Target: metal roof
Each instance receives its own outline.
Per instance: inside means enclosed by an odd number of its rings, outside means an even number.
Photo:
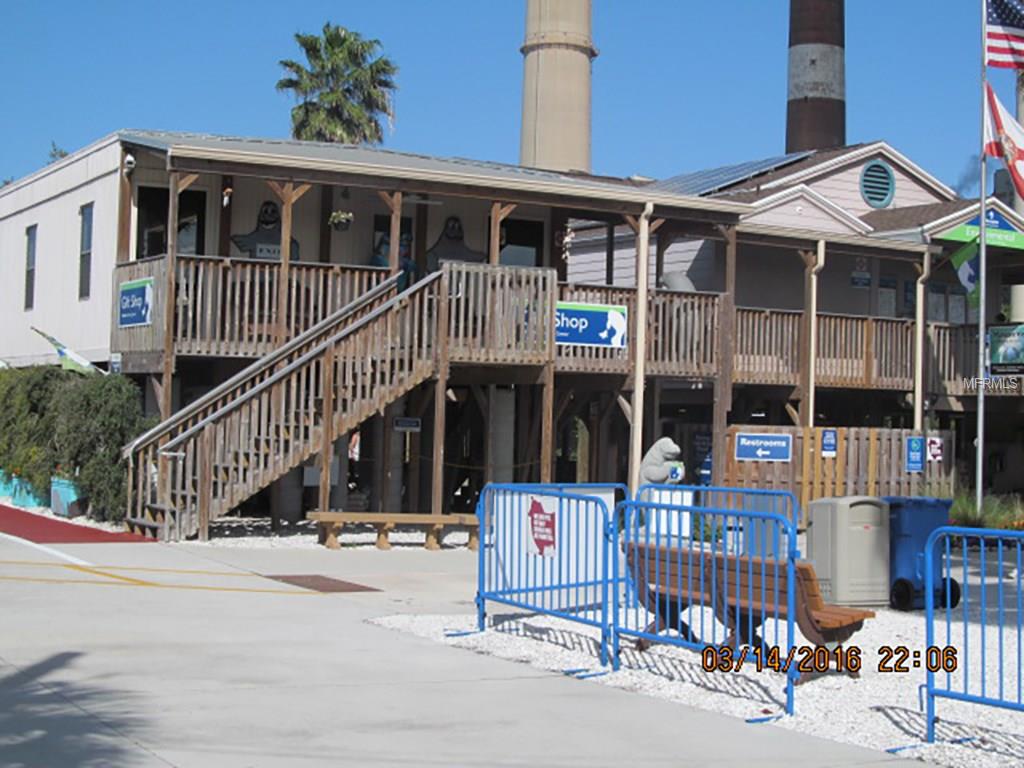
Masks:
[[[730,201],[708,200],[620,178],[573,172],[561,172],[501,163],[458,158],[444,158],[363,146],[278,139],[228,137],[205,134],[143,130],[122,130],[116,133],[121,141],[166,152],[170,158],[217,162],[233,162],[301,169],[332,171],[409,180],[415,179],[480,187],[492,187],[639,204],[650,202],[657,206],[738,214],[749,209],[747,205]]]
[[[682,174],[656,182],[651,187],[676,194],[704,196],[746,180],[763,173],[769,172],[804,159],[815,153],[810,150],[790,154]]]

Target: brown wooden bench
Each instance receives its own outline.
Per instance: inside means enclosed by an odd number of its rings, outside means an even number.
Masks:
[[[644,632],[655,635],[667,628],[675,629],[692,642],[700,642],[682,619],[687,607],[712,607],[716,617],[731,632],[724,645],[733,645],[737,639],[744,645],[750,639],[757,645],[765,645],[756,632],[765,619],[788,619],[786,561],[753,556],[729,555],[719,551],[628,543],[625,548],[628,571],[632,577],[642,604],[656,618]],[[875,616],[873,611],[825,603],[812,565],[805,561],[795,563],[794,620],[804,637],[816,646],[842,644],[861,628],[865,620]],[[643,651],[651,643],[641,640],[636,647]],[[700,577],[703,560],[703,583]]]
[[[341,549],[338,539],[344,524],[373,524],[377,530],[376,548],[385,550],[390,549],[389,533],[397,525],[415,525],[427,527],[426,549],[440,549],[440,531],[446,525],[466,526],[469,530],[468,549],[475,551],[478,546],[478,520],[474,514],[441,514],[352,512],[332,511],[313,511],[306,514],[307,519],[318,522],[320,543],[331,549]]]

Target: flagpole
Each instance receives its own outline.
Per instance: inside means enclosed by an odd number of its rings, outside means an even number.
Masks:
[[[987,382],[986,359],[986,224],[987,171],[985,126],[987,105],[987,0],[981,0],[981,123],[980,185],[979,248],[979,274],[978,278],[979,294],[978,329],[978,373],[979,385],[977,393],[976,486],[976,506],[979,517],[982,511],[984,494],[984,433],[985,393]]]

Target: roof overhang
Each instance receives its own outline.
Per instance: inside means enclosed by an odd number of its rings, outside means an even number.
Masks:
[[[564,208],[639,215],[647,203],[652,203],[656,217],[715,223],[734,223],[751,207],[747,204],[676,195],[607,183],[525,177],[520,179],[488,173],[484,170],[458,171],[353,161],[203,147],[176,144],[167,148],[167,169],[172,171],[237,175],[284,181],[297,181],[374,188],[393,188],[408,192],[488,199],[524,204],[541,204]]]
[[[802,250],[814,249],[819,241],[826,242],[826,252],[900,260],[919,261],[926,251],[940,254],[941,246],[903,240],[894,240],[856,235],[846,235],[747,223],[741,223],[737,228],[739,242]]]

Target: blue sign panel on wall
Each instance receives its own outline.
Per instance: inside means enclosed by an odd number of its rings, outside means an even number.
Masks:
[[[907,437],[905,444],[905,471],[908,473],[918,473],[923,472],[925,459],[925,441],[924,437]]]
[[[820,455],[824,458],[837,458],[838,437],[836,429],[823,429],[821,433],[821,440]]]
[[[792,436],[788,434],[758,433],[737,433],[735,441],[735,459],[739,461],[791,462],[792,458]]]
[[[153,287],[154,282],[152,276],[120,284],[118,293],[119,313],[119,327],[124,328],[128,327],[149,326],[152,321]]]
[[[565,302],[558,302],[556,308],[556,344],[568,345],[594,346],[612,348],[625,348],[627,344],[627,310],[626,306]]]

